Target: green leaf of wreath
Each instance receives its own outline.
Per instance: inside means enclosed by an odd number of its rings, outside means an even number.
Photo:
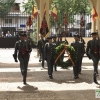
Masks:
[[[71,60],[69,59],[66,61],[61,61],[59,58],[56,63],[57,65],[62,67],[63,68],[67,69],[69,67],[73,66]],[[76,54],[75,49],[71,46],[67,46],[67,49],[69,53],[71,58],[72,58],[72,59],[75,64],[76,58]],[[55,52],[55,60],[57,58],[64,48],[65,46],[65,44],[60,44],[60,45],[56,47]]]

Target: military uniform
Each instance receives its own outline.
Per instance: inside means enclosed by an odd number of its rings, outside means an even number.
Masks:
[[[55,49],[58,45],[58,41],[56,41],[56,37],[57,38],[55,35],[51,37],[55,40],[52,42],[52,43]],[[57,66],[58,65],[54,64],[54,70],[57,71]]]
[[[81,74],[82,68],[82,60],[84,56],[85,52],[85,42],[83,38],[79,36],[80,42],[82,42],[82,44],[84,48],[83,49],[83,53],[80,64],[79,73],[80,74]]]
[[[29,60],[30,54],[30,53],[32,50],[31,43],[27,40],[26,39],[22,40],[21,39],[19,40],[15,43],[15,50],[13,56],[15,60],[16,63],[17,61],[17,53],[18,55],[18,59],[20,63],[20,69],[23,76],[23,83],[26,84],[27,70]],[[22,36],[26,36],[26,34],[25,33],[21,33],[20,36],[21,37]]]
[[[72,45],[75,50],[76,54],[76,59],[75,66],[73,66],[73,70],[74,76],[75,79],[79,78],[79,71],[80,67],[81,59],[83,55],[83,47],[84,49],[82,42],[78,41],[80,40],[75,40],[75,42],[71,43],[71,47]],[[75,39],[75,37],[79,37],[78,33],[77,35],[76,33],[74,36]]]
[[[38,42],[37,48],[38,48],[40,55],[40,60],[42,60],[42,68],[44,68],[44,59],[45,61],[44,56],[44,47],[46,42],[42,37]]]
[[[51,43],[46,43],[45,46],[44,50],[45,52],[45,58],[47,61],[48,70],[48,74],[51,79],[53,78],[52,73],[53,75],[53,69],[54,61],[55,60],[54,57],[55,52],[54,54],[55,50],[55,46]],[[50,36],[48,39],[52,39]]]
[[[87,44],[86,53],[88,58],[91,59],[92,59],[93,63],[94,71],[94,77],[93,78],[95,83],[97,83],[96,76],[98,76],[98,69],[99,55],[100,49],[99,45],[99,41],[95,38],[96,39],[89,40]],[[92,35],[93,36],[97,34],[96,32],[93,32]]]

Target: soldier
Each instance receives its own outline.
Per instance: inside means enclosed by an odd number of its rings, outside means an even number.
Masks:
[[[100,51],[99,42],[96,38],[97,38],[97,32],[94,32],[91,34],[93,39],[88,41],[86,50],[86,54],[89,59],[92,59],[93,63],[94,71],[94,75],[93,79],[96,84],[98,84],[96,77],[98,76],[98,69],[99,55],[99,51],[100,53],[99,49]]]
[[[45,49],[44,47],[45,55],[45,60],[47,60],[48,72],[49,78],[52,79],[53,79],[53,74],[52,76],[53,72],[54,59],[55,61],[54,56],[55,52],[54,54],[55,48],[55,47],[52,43],[52,37],[48,37],[47,40],[48,38],[48,43],[45,44]]]
[[[42,68],[44,68],[44,59],[45,61],[44,56],[44,47],[46,42],[44,37],[41,33],[41,37],[39,41],[38,42],[37,47],[40,54],[40,60],[38,61],[42,60]]]
[[[19,62],[17,60],[17,52],[18,54],[18,59],[20,63],[20,68],[23,78],[23,83],[26,84],[27,70],[29,60],[30,54],[31,50],[32,52],[31,44],[32,43],[28,44],[29,43],[26,39],[26,35],[27,34],[23,33],[18,34],[20,35],[20,40],[18,40],[15,44],[15,50],[13,55],[15,62]]]
[[[74,38],[75,40],[72,44],[71,42],[71,46],[73,46],[76,52],[76,59],[75,66],[73,66],[74,79],[80,78],[79,77],[79,72],[81,59],[83,55],[83,47],[84,49],[82,42],[79,41],[79,34],[74,34]]]
[[[79,37],[79,41],[81,41],[83,45],[84,49],[83,47],[83,52],[84,52],[81,59],[79,71],[79,74],[81,74],[82,68],[82,60],[84,56],[85,52],[85,42],[81,35]]]
[[[55,39],[57,38],[56,35],[54,35],[52,36],[53,42],[52,43],[54,46],[55,49],[58,45],[58,41]],[[57,71],[57,66],[58,65],[54,64],[54,70]]]

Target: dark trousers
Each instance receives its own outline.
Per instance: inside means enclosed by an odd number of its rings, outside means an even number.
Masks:
[[[79,71],[79,73],[81,73],[82,67],[82,63],[83,55],[80,59]]]
[[[75,66],[73,66],[73,71],[74,77],[78,77],[79,73],[80,63],[81,63],[81,59],[80,58],[82,57],[77,58],[77,59],[75,63]]]
[[[94,54],[90,54],[90,56],[93,62],[94,72],[93,79],[95,83],[97,80],[96,75],[97,77],[98,72],[98,68],[99,56],[98,57],[99,53],[98,55]]]
[[[48,72],[48,75],[52,75],[53,73],[53,64],[54,64],[52,59],[47,59]]]
[[[99,56],[94,54],[90,54],[90,56],[93,62],[94,71],[94,75],[95,73],[98,74],[98,68]]]
[[[29,59],[28,55],[19,55],[18,57],[20,64],[20,69],[23,76],[23,82],[26,82],[27,72],[27,70]]]

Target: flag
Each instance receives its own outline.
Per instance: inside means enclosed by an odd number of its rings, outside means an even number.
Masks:
[[[36,7],[33,6],[32,9],[32,21],[38,14],[38,9],[37,11]]]
[[[94,6],[92,9],[92,20],[94,21],[98,18],[98,14]]]
[[[27,20],[26,25],[30,27],[31,26],[33,22],[32,21],[31,16],[29,16]]]
[[[44,14],[44,16],[41,24],[40,33],[45,36],[49,31],[47,23],[45,16]]]
[[[83,27],[84,27],[85,23],[84,16],[82,13],[80,21],[80,26]]]
[[[64,17],[64,24],[67,25],[68,25],[68,18],[65,12]]]
[[[44,5],[44,15],[46,15],[46,2]]]
[[[57,20],[58,18],[57,14],[57,10],[56,6],[54,6],[52,11],[51,14],[54,18],[54,20]]]
[[[40,33],[45,36],[46,36],[46,35],[49,31],[46,19],[45,17],[46,13],[46,2],[44,5],[44,14],[43,19],[41,23]]]

